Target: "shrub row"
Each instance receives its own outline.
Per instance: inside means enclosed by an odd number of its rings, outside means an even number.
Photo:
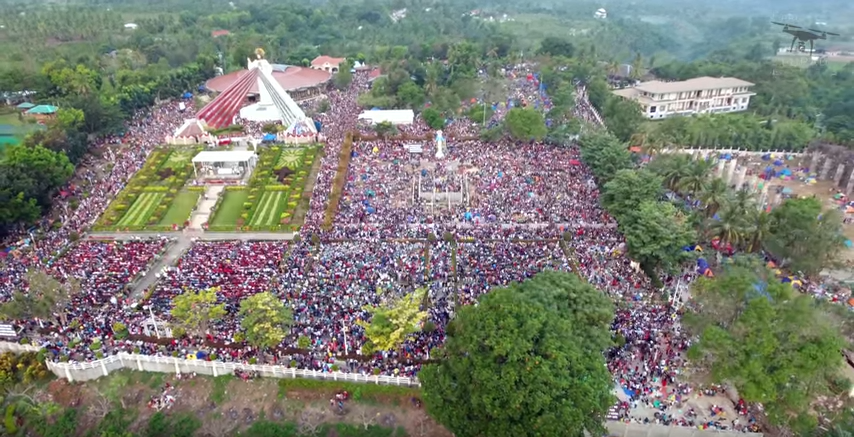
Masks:
[[[346,181],[353,148],[353,139],[354,133],[348,132],[345,136],[339,156],[339,162],[335,176],[333,180],[329,201],[324,215],[323,226],[323,230],[330,230],[334,221]]]

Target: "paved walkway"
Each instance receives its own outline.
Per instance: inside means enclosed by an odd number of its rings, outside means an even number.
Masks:
[[[193,213],[190,220],[190,229],[195,230],[201,230],[203,224],[209,222],[211,210],[215,205],[220,194],[224,190],[224,186],[212,186],[207,186],[204,195],[200,197],[197,208]]]

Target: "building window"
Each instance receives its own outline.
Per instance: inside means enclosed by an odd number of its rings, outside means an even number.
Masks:
[[[655,113],[657,108],[656,106],[651,106],[650,109],[650,113]]]

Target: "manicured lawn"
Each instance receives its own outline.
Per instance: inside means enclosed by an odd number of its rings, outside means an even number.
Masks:
[[[191,212],[197,203],[201,193],[188,191],[181,191],[176,195],[160,223],[162,225],[171,225],[176,224],[180,226],[188,219]]]
[[[145,225],[149,217],[150,217],[165,195],[164,193],[160,193],[144,192],[137,198],[118,223],[119,226],[138,226]]]
[[[260,200],[260,204],[251,218],[251,225],[258,226],[271,226],[278,223],[282,203],[287,199],[288,193],[281,191],[272,191],[264,193]]]
[[[247,201],[248,197],[248,191],[244,190],[240,191],[225,191],[223,199],[210,223],[213,226],[236,226],[237,221],[241,214],[243,203]]]
[[[0,113],[0,125],[7,125],[18,126],[22,125],[22,123],[18,116],[17,112],[10,112],[8,113]]]

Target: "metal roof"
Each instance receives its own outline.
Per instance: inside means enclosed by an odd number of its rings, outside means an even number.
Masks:
[[[193,163],[201,162],[205,163],[226,162],[246,162],[256,156],[255,152],[243,150],[245,151],[203,151],[196,155],[192,160]]]
[[[700,77],[684,81],[672,82],[655,81],[643,82],[633,88],[650,93],[673,93],[702,90],[754,86],[754,83],[731,77],[723,77],[719,78],[709,77]]]

